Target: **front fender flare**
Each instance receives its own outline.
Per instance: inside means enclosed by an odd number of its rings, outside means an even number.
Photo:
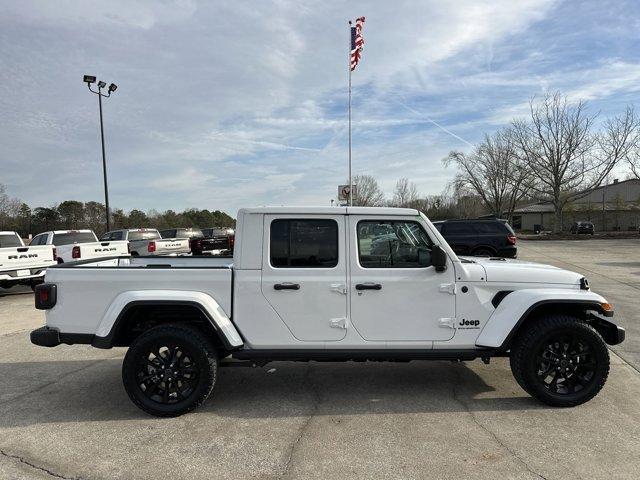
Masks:
[[[168,304],[181,304],[195,306],[201,310],[213,327],[220,335],[222,340],[228,348],[235,349],[243,346],[242,338],[224,310],[215,299],[206,293],[193,291],[155,290],[144,290],[142,291],[131,291],[122,293],[116,297],[106,310],[96,330],[93,345],[97,347],[106,348],[111,347],[113,338],[124,315],[128,309],[134,306],[144,304],[153,304],[157,305]]]
[[[546,304],[562,304],[579,306],[585,310],[601,311],[601,304],[607,302],[603,297],[591,291],[567,289],[524,289],[511,292],[502,300],[487,321],[476,340],[476,345],[481,347],[505,349],[520,325],[524,322],[528,315],[535,309]]]

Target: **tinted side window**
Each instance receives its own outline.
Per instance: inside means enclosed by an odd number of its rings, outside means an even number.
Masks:
[[[467,223],[457,222],[445,223],[443,230],[445,235],[471,235],[475,233],[471,224]]]
[[[431,266],[431,251],[432,243],[426,232],[419,223],[410,221],[360,221],[357,227],[359,258],[360,264],[365,268],[422,268]]]
[[[336,221],[325,219],[280,219],[272,221],[270,229],[270,258],[272,267],[285,268],[332,268],[338,264],[338,225]]]
[[[501,223],[495,222],[478,222],[474,224],[475,230],[480,234],[501,234],[508,233],[506,229]]]
[[[117,241],[119,240],[123,240],[124,238],[124,232],[120,231],[116,231],[118,232],[112,232],[114,233],[110,236],[109,240]]]

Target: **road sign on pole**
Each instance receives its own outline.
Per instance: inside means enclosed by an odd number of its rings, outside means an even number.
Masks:
[[[352,186],[350,190],[349,185],[339,185],[338,188],[338,199],[341,201],[349,201],[350,199],[350,192],[354,198],[356,195],[357,190],[356,185],[352,185]]]

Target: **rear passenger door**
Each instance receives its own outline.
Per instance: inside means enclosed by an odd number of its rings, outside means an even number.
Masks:
[[[277,314],[286,325],[296,339],[306,342],[338,341],[345,337],[346,331],[347,299],[346,272],[345,219],[343,215],[316,215],[309,217],[290,215],[264,215],[264,226],[262,285],[262,293]]]
[[[442,226],[441,232],[444,237],[456,254],[463,255],[469,255],[477,243],[477,234],[471,223],[463,222],[445,222]]]

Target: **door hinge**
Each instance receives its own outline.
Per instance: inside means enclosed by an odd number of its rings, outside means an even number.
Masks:
[[[347,293],[346,285],[344,284],[331,284],[330,289],[335,292],[346,295]]]
[[[330,319],[330,326],[331,328],[335,328],[346,329],[347,325],[346,318],[333,318],[335,319]]]
[[[439,325],[440,327],[449,328],[455,329],[456,318],[440,318],[439,321]]]
[[[444,293],[448,293],[454,295],[455,295],[457,290],[456,287],[456,283],[442,283],[444,284],[440,284],[439,289],[440,292]]]

